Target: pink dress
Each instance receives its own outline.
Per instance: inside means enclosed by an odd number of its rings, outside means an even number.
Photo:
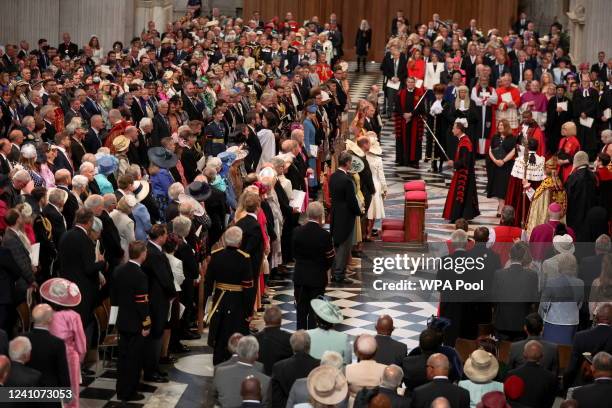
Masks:
[[[52,322],[49,328],[50,333],[64,340],[66,347],[66,351],[72,391],[76,397],[68,404],[64,407],[79,408],[79,387],[81,380],[81,364],[87,351],[86,340],[80,316],[79,314],[72,310],[62,310],[54,314]]]

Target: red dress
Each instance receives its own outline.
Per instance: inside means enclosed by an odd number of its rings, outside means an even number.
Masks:
[[[332,78],[333,74],[333,72],[327,63],[318,63],[316,66],[316,72],[319,78],[322,83],[327,81]]]
[[[407,65],[408,76],[417,79],[424,80],[425,76],[425,69],[426,65],[424,59],[420,59],[416,60],[410,60]]]
[[[581,149],[580,143],[576,137],[577,136],[569,136],[561,139],[559,143],[558,153],[559,159],[568,159],[570,163],[559,165],[558,172],[560,178],[562,183],[565,183],[571,172],[573,167],[572,163],[574,155]]]

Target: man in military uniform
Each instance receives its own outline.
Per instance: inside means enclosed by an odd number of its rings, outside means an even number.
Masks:
[[[205,145],[205,154],[215,156],[224,151],[225,151],[226,135],[225,127],[222,122],[224,116],[224,112],[222,108],[218,107],[213,110],[213,120],[205,127],[204,133],[206,138]]]
[[[129,243],[128,251],[130,260],[115,270],[113,281],[117,283],[113,289],[117,305],[119,309],[116,325],[120,333],[118,347],[119,352],[118,361],[118,376],[116,386],[117,398],[122,401],[135,401],[144,399],[143,395],[136,392],[139,382],[142,365],[144,338],[149,335],[151,320],[149,316],[148,284],[147,277],[140,267],[147,257],[147,246],[143,241],[134,241]]]
[[[220,248],[212,252],[205,279],[205,297],[212,296],[212,305],[208,313],[209,326],[208,345],[214,348],[213,359],[213,364],[216,365],[230,358],[231,354],[227,349],[228,341],[231,335],[237,332],[248,335],[248,325],[253,309],[252,296],[248,293],[254,291],[251,263],[249,254],[239,249],[242,241],[242,230],[235,226],[227,229],[223,236],[226,248]]]

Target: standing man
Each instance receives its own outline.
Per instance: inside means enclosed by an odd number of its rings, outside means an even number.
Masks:
[[[476,187],[475,170],[474,166],[475,158],[473,146],[471,140],[465,133],[467,126],[467,120],[464,118],[460,118],[455,121],[452,130],[453,135],[459,139],[455,153],[454,160],[449,162],[450,166],[455,169],[444,208],[443,217],[449,221],[454,222],[459,218],[464,218],[467,220],[471,220],[480,214]]]
[[[331,175],[329,184],[331,199],[331,221],[330,226],[336,254],[334,261],[332,282],[339,284],[349,284],[353,281],[345,277],[345,270],[347,261],[352,245],[352,236],[355,225],[355,217],[360,216],[362,211],[357,200],[356,193],[352,178],[348,175],[348,171],[351,166],[352,156],[349,152],[343,152],[339,154],[338,163],[338,168],[335,173]]]
[[[151,320],[149,314],[148,286],[147,277],[142,270],[141,266],[147,257],[147,245],[142,241],[134,241],[129,243],[128,251],[130,260],[116,269],[113,281],[118,283],[113,288],[119,310],[116,324],[120,334],[119,341],[118,375],[116,384],[117,398],[122,401],[135,401],[144,399],[143,395],[136,392],[139,381],[142,364],[142,351],[145,338],[150,334]]]
[[[155,224],[149,232],[149,240],[147,246],[147,256],[141,267],[148,277],[149,310],[151,319],[150,333],[144,343],[144,380],[150,382],[165,383],[169,381],[159,369],[159,362],[162,343],[161,339],[168,320],[168,313],[170,306],[170,300],[176,296],[172,271],[168,259],[161,249],[166,242],[168,235],[166,226],[162,224]]]
[[[410,77],[406,79],[406,88],[399,91],[395,98],[395,109],[396,157],[395,161],[397,165],[408,166],[418,168],[422,153],[422,145],[421,141],[423,132],[423,122],[419,115],[424,112],[424,104],[417,106],[423,93],[422,88],[416,88],[416,83],[414,78]]]
[[[217,365],[231,357],[230,353],[227,349],[228,340],[235,333],[248,334],[248,323],[253,309],[247,291],[253,289],[253,279],[249,254],[239,249],[243,238],[243,231],[238,227],[234,226],[227,229],[223,236],[225,247],[217,249],[212,252],[205,282],[205,297],[213,296],[213,309],[209,311],[210,321],[208,340],[209,346],[214,347],[213,364]]]
[[[322,228],[324,221],[323,206],[319,201],[309,203],[307,210],[308,219],[305,224],[295,229],[293,236],[293,251],[295,259],[295,267],[293,276],[294,286],[294,296],[296,300],[297,324],[297,330],[304,329],[316,329],[316,324],[314,312],[311,308],[310,301],[325,293],[325,288],[328,283],[327,272],[333,263],[335,253],[330,233]]]
[[[581,149],[587,152],[590,161],[594,160],[597,152],[597,146],[598,142],[596,125],[594,127],[598,108],[599,95],[597,90],[591,87],[591,81],[587,75],[581,75],[580,87],[574,91],[572,99],[572,111],[577,128],[577,132],[576,136],[580,143]]]
[[[253,290],[249,291],[250,304],[249,315],[255,303],[256,294],[258,290],[259,276],[261,263],[264,255],[264,247],[265,245],[260,226],[257,220],[257,212],[260,207],[260,198],[258,194],[254,193],[248,193],[244,200],[245,210],[247,214],[235,224],[242,230],[240,249],[248,254],[249,256],[253,278]]]
[[[394,112],[394,105],[396,94],[406,79],[407,75],[407,57],[402,53],[398,47],[393,47],[385,56],[381,64],[381,70],[383,71],[384,83],[383,81],[385,96],[385,111],[387,118],[391,117],[392,112]]]
[[[106,283],[102,273],[105,267],[104,257],[100,254],[96,255],[94,242],[88,237],[94,221],[94,214],[91,209],[81,208],[75,213],[75,226],[63,234],[60,240],[58,249],[60,265],[60,276],[75,283],[81,291],[82,301],[75,309],[80,315],[86,335],[89,341],[93,334],[94,310],[97,305],[99,289]]]

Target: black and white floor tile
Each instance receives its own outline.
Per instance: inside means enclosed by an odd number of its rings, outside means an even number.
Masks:
[[[376,320],[382,314],[393,316],[395,329],[393,336],[412,348],[418,345],[418,336],[426,326],[427,318],[436,313],[436,304],[428,301],[409,301],[405,298],[397,296],[382,300],[370,296],[362,290],[363,276],[370,272],[363,269],[356,274],[354,284],[327,288],[326,295],[341,308],[346,319],[336,328],[354,337],[362,333],[374,334]],[[212,378],[212,351],[206,344],[206,331],[201,340],[185,341],[192,351],[182,356],[172,367],[162,367],[169,372],[170,382],[165,384],[141,384],[139,391],[147,398],[136,403],[129,403],[128,407],[164,408],[179,407],[184,408],[212,406],[211,386]],[[408,180],[421,179],[427,181],[428,201],[426,226],[429,241],[445,241],[454,228],[440,217],[450,182],[450,170],[441,175],[428,172],[425,165],[420,170],[396,166],[394,162],[395,144],[392,121],[386,120],[384,126],[381,139],[384,155],[385,173],[389,190],[385,205],[387,218],[403,218],[403,183]],[[97,369],[97,377],[84,377],[81,392],[81,408],[109,408],[120,406],[115,394],[116,373],[115,369]],[[365,97],[374,83],[383,86],[378,64],[368,63],[366,73],[354,73],[355,63],[349,63],[350,92],[352,101],[351,112],[353,112],[358,100]],[[293,332],[296,328],[296,317],[292,285],[290,280],[275,282],[275,293],[270,302],[280,307],[283,313],[282,328]],[[496,201],[485,198],[483,192],[485,180],[483,163],[478,163],[477,178],[482,215],[471,222],[473,226],[495,224]],[[365,249],[366,257],[376,251],[376,243],[366,244]],[[401,247],[394,251],[402,252]]]

